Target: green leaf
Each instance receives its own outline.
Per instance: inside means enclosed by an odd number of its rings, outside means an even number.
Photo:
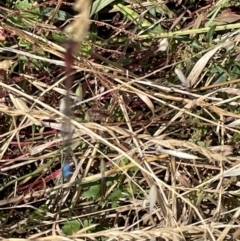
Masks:
[[[222,83],[227,81],[228,79],[228,75],[225,73],[221,73],[217,75],[216,76],[216,81],[215,79],[214,84]]]
[[[77,220],[71,220],[69,221],[64,223],[64,226],[62,228],[63,233],[66,235],[71,235],[75,233],[80,230],[80,222]]]
[[[208,43],[211,43],[213,38],[214,32],[215,34],[216,25],[214,26],[212,26],[207,33],[207,37]]]
[[[72,15],[62,10],[59,10],[56,15],[55,18],[55,20],[64,21],[73,17]],[[54,11],[56,9],[49,7],[45,7],[41,12],[41,14],[48,17],[51,16],[51,15]]]
[[[91,47],[87,42],[82,42],[81,47],[80,45],[81,51],[82,56],[87,57],[88,57],[90,53]]]
[[[52,36],[55,41],[60,42],[64,42],[66,40],[66,36],[65,35],[52,32]]]
[[[123,197],[122,191],[121,190],[117,188],[118,189],[116,189],[110,194],[108,198],[112,203],[112,207],[116,207],[118,206],[118,202],[121,197]]]
[[[160,33],[164,32],[161,26],[159,25],[157,25],[157,26],[153,28],[153,29],[148,32],[150,33]]]
[[[237,79],[240,74],[240,67],[236,62],[235,61],[232,69],[231,67],[231,75],[232,79],[236,79],[235,78]],[[236,63],[236,65],[234,64]]]
[[[37,18],[37,14],[41,13],[40,12],[40,9],[36,7],[34,7],[34,5],[30,2],[27,0],[22,0],[18,1],[15,5],[15,8],[20,10],[24,10],[26,11],[21,11],[21,16],[23,16],[27,18],[28,17],[30,17]]]
[[[33,7],[33,4],[31,3],[27,0],[20,0],[15,4],[15,8],[18,9],[29,9]]]
[[[203,141],[197,141],[196,144],[201,147],[206,147],[206,143]]]
[[[149,9],[149,13],[154,17],[156,18],[156,8],[154,7],[149,7],[151,8],[147,8]]]
[[[156,12],[161,14],[164,15],[169,16],[167,17],[172,18],[176,17],[176,14],[167,7],[168,6],[162,3],[161,4],[157,4],[155,8]],[[151,0],[150,2],[152,2]]]
[[[120,166],[124,166],[130,163],[129,159],[125,157],[120,161]]]
[[[92,219],[84,219],[83,224],[83,228],[90,227],[88,226],[92,225],[93,221],[92,223]]]
[[[240,139],[240,134],[238,133],[234,133],[233,138],[232,136],[232,141],[239,141]]]
[[[99,197],[100,191],[100,185],[98,184],[96,185],[94,185],[90,187],[87,191],[83,192],[82,196],[88,198],[93,198],[95,200]]]
[[[137,25],[142,28],[152,27],[152,23],[148,21],[141,16],[136,12],[129,8],[119,3],[120,4],[115,5],[114,7],[130,20]]]
[[[93,16],[92,15],[97,13],[105,7],[115,1],[113,0],[97,0],[95,1],[94,1],[93,5],[92,3],[91,14],[89,15]]]

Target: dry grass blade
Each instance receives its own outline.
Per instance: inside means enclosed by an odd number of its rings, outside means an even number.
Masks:
[[[153,184],[150,189],[149,196],[149,200],[150,206],[149,208],[151,209],[149,210],[150,212],[151,215],[153,213],[153,209],[156,203],[157,199],[157,189],[155,185]]]
[[[186,82],[188,87],[194,87],[200,75],[210,59],[219,49],[223,48],[227,48],[227,47],[232,45],[233,43],[230,41],[220,44],[216,47],[209,51],[198,60],[190,73],[187,78]]]
[[[133,3],[95,0],[91,9],[91,1],[78,0],[73,2],[59,0],[34,2],[30,0],[16,1],[6,0],[5,6],[0,6],[1,18],[0,39],[1,43],[0,84],[0,240],[34,240],[38,241],[59,240],[71,241],[90,240],[143,240],[180,240],[197,241],[239,239],[239,182],[237,178],[239,171],[240,110],[239,97],[239,30],[232,31],[239,27],[237,7],[238,1],[219,1],[214,6],[213,1],[170,1],[160,4],[156,1]]]

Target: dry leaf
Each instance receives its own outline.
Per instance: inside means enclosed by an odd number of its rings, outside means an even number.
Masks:
[[[227,177],[238,176],[240,175],[240,165],[236,165],[235,167],[231,168],[230,169],[223,172],[223,177]]]
[[[79,102],[83,100],[83,89],[81,83],[76,90],[75,93],[77,97]]]
[[[186,159],[191,159],[189,160],[196,159],[200,159],[200,158],[194,155],[190,154],[177,150],[169,150],[161,148],[158,148],[158,151],[162,153],[168,154],[179,158]]]
[[[137,94],[142,101],[148,106],[151,111],[152,111],[154,117],[154,115],[155,109],[153,104],[151,100],[145,95],[141,93],[137,93]]]
[[[181,69],[177,68],[176,67],[174,71],[178,78],[181,82],[183,86],[188,87],[190,86],[187,86],[186,78]]]
[[[105,175],[106,169],[106,164],[104,160],[102,158],[100,164],[100,169],[102,177],[106,176]]]
[[[16,109],[21,110],[25,112],[28,112],[30,110],[27,106],[23,99],[19,97],[16,97],[11,94],[9,94],[9,96],[13,104]]]
[[[65,98],[61,98],[63,99],[60,99],[59,110],[61,113],[64,113],[64,111],[66,107]]]
[[[158,51],[166,51],[168,47],[169,43],[167,38],[163,38],[159,43],[158,47]]]
[[[6,71],[9,70],[13,63],[13,60],[4,60],[0,62],[0,69],[2,69]]]
[[[192,87],[193,87],[197,80],[200,75],[208,62],[213,55],[221,48],[226,48],[233,43],[231,42],[233,41],[229,41],[221,44],[216,47],[208,52],[199,59],[195,65],[187,78],[187,83],[186,81],[187,86]]]
[[[54,144],[51,142],[47,142],[47,143],[33,147],[31,150],[31,155],[35,155],[45,150]]]
[[[200,14],[199,14],[197,18],[194,22],[193,27],[192,25],[192,29],[199,29],[202,24],[206,18],[205,16],[206,15],[202,13]],[[190,37],[192,38],[197,34],[191,34]]]
[[[156,203],[157,199],[157,188],[155,184],[153,184],[150,189],[149,193],[149,197],[148,197],[149,199],[150,206],[149,208],[150,212],[150,216],[153,212],[153,209]]]
[[[240,119],[236,120],[232,122],[227,125],[229,127],[239,126],[240,124]]]
[[[240,20],[240,15],[237,14],[233,12],[229,11],[225,11],[223,12],[219,15],[219,16],[215,18],[211,25],[211,26],[216,25],[220,25],[232,23],[236,22]]]

